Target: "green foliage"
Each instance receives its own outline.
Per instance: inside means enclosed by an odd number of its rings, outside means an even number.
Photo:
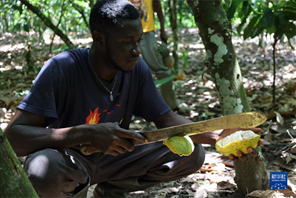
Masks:
[[[52,50],[55,52],[59,52],[69,50],[69,47],[66,45],[62,45],[58,47],[56,47]]]
[[[289,39],[295,36],[296,32],[295,24],[296,18],[296,5],[295,0],[223,0],[223,6],[226,11],[228,19],[232,21],[236,28],[235,34],[242,35],[244,39],[253,38],[257,36],[264,31],[270,34],[276,33],[280,37],[285,36]],[[51,20],[53,24],[57,25],[60,21],[59,29],[66,34],[74,32],[89,32],[88,20],[90,9],[90,1],[86,0],[27,0],[31,5],[38,7],[39,11]],[[3,23],[3,27],[0,31],[15,33],[20,31],[25,32],[33,31],[42,33],[46,32],[47,28],[39,17],[31,12],[27,7],[22,4],[20,0],[2,0],[0,3],[0,13]],[[193,14],[186,0],[177,0],[177,19],[179,28],[183,28],[196,27]],[[166,28],[170,28],[168,8],[169,0],[165,0],[161,2],[165,16]],[[156,20],[156,27],[159,28],[159,22]],[[156,19],[159,17],[155,16]]]
[[[70,0],[72,1],[64,0],[52,0],[48,1],[42,0],[28,0],[28,2],[34,6],[38,7],[40,12],[44,14],[46,17],[50,18],[54,25],[58,24],[61,15],[62,15],[60,29],[64,32],[78,32],[89,31],[88,26],[83,19],[80,12],[75,8],[82,8],[86,18],[88,19],[89,14],[90,10],[89,1],[83,0]],[[8,28],[6,31],[15,33],[16,32],[23,31],[28,32],[33,30],[35,31],[42,26],[44,32],[47,28],[38,17],[29,10],[20,1],[16,0],[4,0],[0,2],[0,9],[3,21],[7,21]],[[65,3],[64,10],[62,10],[62,3]]]
[[[189,6],[188,5],[186,0],[178,0],[178,7],[177,5],[178,13],[178,22],[179,27],[195,27],[196,25],[195,23],[193,14]]]
[[[17,94],[15,95],[26,96],[29,92],[29,90],[22,90],[24,91],[16,92],[18,91],[14,92]]]
[[[189,64],[189,62],[188,57],[189,51],[184,49],[183,51],[182,49],[182,56],[180,58],[184,60],[184,65],[186,68]]]
[[[296,27],[295,23],[296,19],[296,0],[269,1],[257,0],[247,0],[241,1],[231,0],[227,0],[224,6],[225,10],[226,10],[228,19],[233,21],[238,18],[240,19],[240,23],[237,27],[237,32],[239,35],[243,35],[244,39],[253,38],[265,31],[269,34],[275,34],[277,38],[281,38],[285,36],[290,39],[296,35]],[[290,45],[292,48],[294,46]]]
[[[165,78],[158,80],[154,81],[154,82],[157,88],[158,87],[159,87],[164,84],[174,79],[175,75],[170,75],[172,76],[169,76]]]
[[[158,52],[163,56],[161,57],[165,57],[169,56],[170,52],[169,48],[168,47],[169,44],[162,42],[163,43],[158,43]]]

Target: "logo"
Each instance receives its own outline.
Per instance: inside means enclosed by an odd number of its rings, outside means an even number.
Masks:
[[[86,119],[85,125],[86,124],[98,124],[99,122],[101,113],[98,113],[99,108],[96,108],[93,113],[90,109],[90,113],[89,115]]]
[[[286,189],[287,187],[287,178],[288,180],[287,173],[285,172],[271,172],[270,175],[270,189]]]
[[[86,119],[85,125],[86,124],[98,124],[100,120],[102,115],[104,115],[104,114],[108,116],[109,115],[113,113],[113,109],[112,111],[108,111],[108,109],[102,110],[104,111],[99,112],[99,107],[95,109],[93,113],[91,109],[90,112]],[[115,107],[119,107],[122,105],[120,104],[115,104]],[[121,123],[123,119],[122,119],[119,124],[121,124]]]

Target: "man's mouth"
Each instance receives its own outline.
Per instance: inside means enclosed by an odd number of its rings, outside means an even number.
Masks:
[[[129,62],[137,62],[139,59],[139,57],[135,57],[135,58],[128,59]]]

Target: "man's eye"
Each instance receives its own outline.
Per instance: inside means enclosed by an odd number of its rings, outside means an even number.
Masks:
[[[123,40],[122,42],[123,44],[127,44],[130,43],[130,40]]]

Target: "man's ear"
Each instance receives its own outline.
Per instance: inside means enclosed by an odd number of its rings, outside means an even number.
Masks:
[[[92,34],[94,44],[97,46],[104,46],[103,43],[104,45],[105,38],[105,34],[101,33],[103,32],[94,31]]]

